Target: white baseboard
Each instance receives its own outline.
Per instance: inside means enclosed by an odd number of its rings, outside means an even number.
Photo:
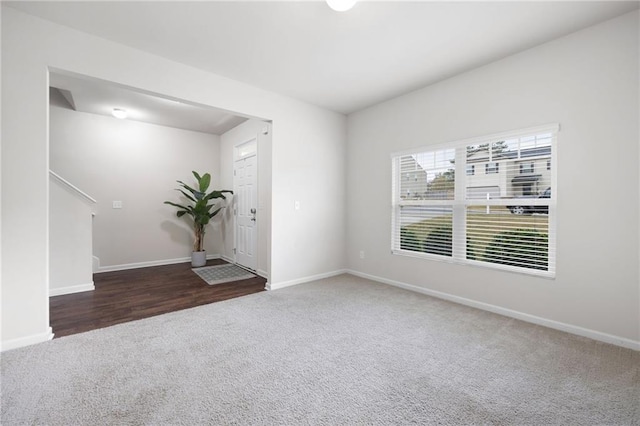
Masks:
[[[49,289],[49,295],[50,297],[54,296],[70,294],[82,292],[87,291],[93,291],[95,288],[94,283],[92,280],[90,283],[71,286]]]
[[[99,266],[97,273],[109,272],[141,268],[166,265],[182,263],[191,262],[191,257],[183,257],[185,258],[166,259],[162,260],[142,262],[126,264],[115,265],[107,266]],[[211,255],[207,255],[207,260],[215,259],[219,259],[221,256],[218,254],[213,254]]]
[[[51,340],[54,336],[53,332],[51,327],[48,327],[48,331],[46,332],[29,336],[10,340],[1,342],[1,346],[0,351],[5,351],[44,342]]]
[[[629,339],[589,329],[536,316],[490,304],[469,299],[405,283],[368,274],[353,270],[347,270],[346,272],[353,275],[412,291],[464,305],[491,312],[535,324],[562,331],[599,341],[634,350],[640,351],[640,341],[636,341]]]
[[[334,271],[316,275],[310,276],[305,277],[297,279],[273,284],[269,283],[264,287],[268,290],[275,290],[291,286],[313,281],[331,277],[343,274],[349,272],[345,268],[340,270]]]

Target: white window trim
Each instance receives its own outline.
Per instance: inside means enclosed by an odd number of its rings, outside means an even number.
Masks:
[[[444,143],[429,145],[401,151],[397,151],[390,154],[393,166],[392,175],[392,212],[391,217],[392,235],[401,229],[397,206],[402,205],[424,205],[419,201],[406,200],[398,203],[400,187],[396,170],[395,160],[402,156],[412,155],[428,152],[456,148],[455,173],[456,179],[454,200],[430,200],[430,205],[452,206],[453,210],[452,241],[461,240],[455,236],[461,232],[466,237],[466,208],[470,206],[505,206],[513,204],[513,200],[507,199],[480,200],[466,199],[466,152],[459,148],[471,145],[490,144],[504,140],[520,137],[527,134],[542,134],[549,133],[553,134],[551,146],[551,198],[545,199],[531,199],[527,201],[527,205],[548,205],[548,270],[544,271],[495,263],[466,259],[466,244],[453,244],[452,256],[445,256],[405,250],[395,246],[395,240],[391,240],[391,254],[434,260],[449,263],[468,265],[552,279],[556,277],[556,254],[557,246],[556,207],[558,194],[557,177],[557,135],[560,130],[559,122],[550,124],[503,132]]]

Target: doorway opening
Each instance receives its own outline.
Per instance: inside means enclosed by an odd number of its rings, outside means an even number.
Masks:
[[[74,255],[74,263],[83,262],[83,277],[61,276],[49,280],[50,295],[66,295],[91,291],[94,273],[104,273],[188,262],[193,240],[191,225],[183,218],[176,218],[174,209],[164,205],[164,201],[177,199],[181,194],[175,194],[176,180],[189,181],[192,170],[212,175],[212,188],[233,189],[234,151],[241,130],[254,132],[271,121],[246,115],[59,70],[50,70],[49,135],[49,167],[96,200],[93,210],[96,216],[89,220],[92,236],[85,254]],[[253,188],[265,211],[260,220],[260,228],[254,227],[255,242],[251,250],[254,259],[260,259],[260,263],[247,266],[268,279],[270,262],[266,248],[270,247],[270,138],[267,146],[255,147],[255,170],[258,170],[258,148],[267,153],[260,157],[260,176],[256,173]],[[227,200],[224,213],[209,226],[206,244],[210,262],[223,260],[235,262],[236,254],[232,252],[236,229],[236,218],[228,213],[236,203],[235,196]],[[68,267],[54,267],[67,248],[63,246],[49,251],[51,271],[72,272]],[[130,116],[122,121],[111,116],[113,109],[126,109]],[[62,234],[50,218],[50,233]],[[75,244],[71,239],[58,238],[70,248]],[[256,135],[256,143],[266,143]],[[49,212],[65,208],[63,204]],[[52,292],[52,284],[59,288]]]
[[[257,137],[236,145],[234,151],[234,192],[236,202],[234,212],[236,218],[235,223],[235,251],[237,264],[252,271],[257,270],[257,257],[258,225],[257,220],[258,196],[257,192],[258,184],[257,161]]]

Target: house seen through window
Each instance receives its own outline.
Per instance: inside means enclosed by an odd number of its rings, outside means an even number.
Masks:
[[[475,165],[471,164],[467,164],[466,167],[466,174],[469,176],[471,176],[475,174]]]
[[[493,163],[489,163],[485,164],[485,173],[488,174],[495,174],[499,173],[499,163],[497,162],[491,162]]]
[[[520,174],[523,174],[534,173],[534,162],[526,162],[524,163],[520,163]]]
[[[557,125],[490,136],[444,146],[429,147],[413,152],[392,155],[393,183],[392,253],[406,255],[480,265],[547,276],[555,276],[555,203],[553,159],[555,151],[557,129]],[[475,173],[478,168],[486,170],[484,174]]]

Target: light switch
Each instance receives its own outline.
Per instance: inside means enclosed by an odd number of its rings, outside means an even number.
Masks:
[[[113,201],[113,209],[122,209],[122,201]]]
[[[296,201],[295,200],[294,205],[295,210],[300,210],[300,201]]]

